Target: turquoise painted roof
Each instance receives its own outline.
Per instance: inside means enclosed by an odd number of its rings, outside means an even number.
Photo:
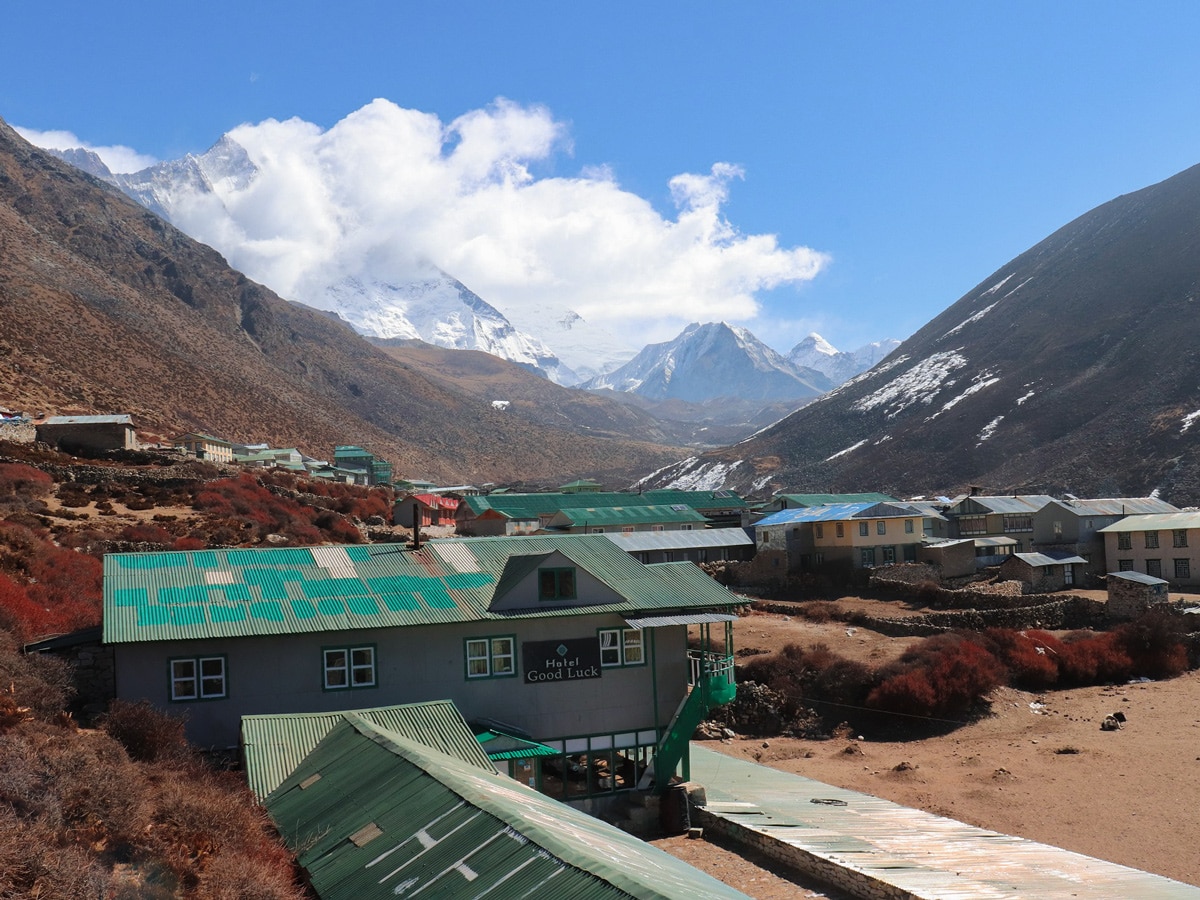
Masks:
[[[514,518],[528,518],[552,514],[562,510],[584,507],[611,507],[662,506],[685,505],[694,509],[740,508],[745,507],[745,501],[732,491],[692,491],[664,489],[639,493],[629,492],[573,492],[508,493],[472,496],[463,499],[465,504],[475,516],[488,509],[493,509]]]
[[[103,640],[109,643],[303,633],[509,619],[516,617],[555,617],[612,612],[627,614],[651,610],[724,608],[745,602],[688,562],[645,567],[601,534],[433,540],[416,552],[395,544],[117,554],[105,556]],[[543,555],[557,550],[615,592],[619,599],[607,604],[572,605],[571,601],[539,602],[531,596],[529,608],[492,612],[489,608],[502,583],[511,591],[510,558]]]

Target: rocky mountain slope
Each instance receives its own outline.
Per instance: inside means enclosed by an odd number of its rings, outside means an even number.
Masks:
[[[955,492],[975,483],[988,492],[1070,492],[1083,496],[1128,496],[1157,492],[1176,505],[1200,504],[1200,188],[1200,167],[1194,167],[1158,184],[1115,199],[1083,215],[1005,265],[903,343],[886,361],[747,441],[656,474],[650,483],[726,484],[746,490],[858,490],[870,488],[899,494]]]
[[[724,398],[737,398],[767,402],[785,400],[810,400],[831,387],[829,380],[819,372],[794,366],[745,329],[722,322],[690,325],[671,342],[648,345],[629,362],[610,373],[593,378],[581,385],[584,389],[630,392],[655,400],[674,399],[697,403]]]
[[[266,440],[277,446],[295,446],[324,459],[336,444],[358,443],[393,461],[398,474],[458,481],[557,483],[584,475],[618,481],[679,456],[676,450],[652,443],[601,439],[562,428],[545,427],[438,384],[365,341],[333,315],[287,302],[229,267],[218,253],[195,241],[100,181],[29,145],[0,120],[0,405],[29,411],[128,412],[146,436],[201,429],[237,440]]]
[[[836,386],[875,366],[900,345],[900,340],[886,339],[870,343],[852,351],[839,351],[820,335],[812,332],[788,352],[786,359],[794,365],[813,369],[823,374]]]

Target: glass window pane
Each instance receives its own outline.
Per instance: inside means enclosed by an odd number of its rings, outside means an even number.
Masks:
[[[626,665],[637,665],[642,663],[643,659],[642,632],[637,630],[626,630],[624,633],[624,660]]]
[[[576,597],[575,580],[575,573],[573,569],[559,571],[559,597],[572,598]]]

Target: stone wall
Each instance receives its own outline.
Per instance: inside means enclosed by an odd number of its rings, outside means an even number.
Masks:
[[[1104,601],[1064,594],[1051,602],[1028,606],[1014,606],[992,609],[949,610],[908,617],[879,617],[855,614],[853,624],[893,637],[927,636],[955,629],[980,630],[990,627],[1010,628],[1020,630],[1034,628],[1053,630],[1069,630],[1104,627],[1106,622]],[[753,607],[764,611],[795,615],[798,609],[793,605],[758,601]]]
[[[71,706],[82,713],[86,724],[89,718],[106,710],[115,695],[115,669],[113,647],[103,645],[98,639],[68,646],[62,646],[40,651],[66,661],[72,668],[72,684],[76,692]]]
[[[0,421],[0,441],[7,441],[17,443],[34,443],[36,439],[36,429],[31,420],[27,419],[21,419],[9,420]]]

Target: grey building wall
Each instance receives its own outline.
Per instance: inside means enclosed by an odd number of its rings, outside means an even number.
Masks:
[[[532,684],[523,681],[520,647],[524,642],[594,637],[598,629],[622,627],[622,617],[610,614],[293,635],[115,645],[117,697],[129,700],[145,699],[174,714],[186,714],[188,739],[202,746],[231,747],[237,744],[241,715],[331,711],[445,699],[453,700],[467,719],[485,717],[520,726],[540,740],[666,725],[687,690],[686,627],[676,626],[646,631],[646,665],[602,669],[600,678]],[[169,701],[169,659],[205,655],[225,655],[228,698],[175,704]],[[322,648],[367,645],[376,646],[377,688],[323,691]],[[504,678],[466,679],[465,642],[468,638],[516,635],[517,675]]]

